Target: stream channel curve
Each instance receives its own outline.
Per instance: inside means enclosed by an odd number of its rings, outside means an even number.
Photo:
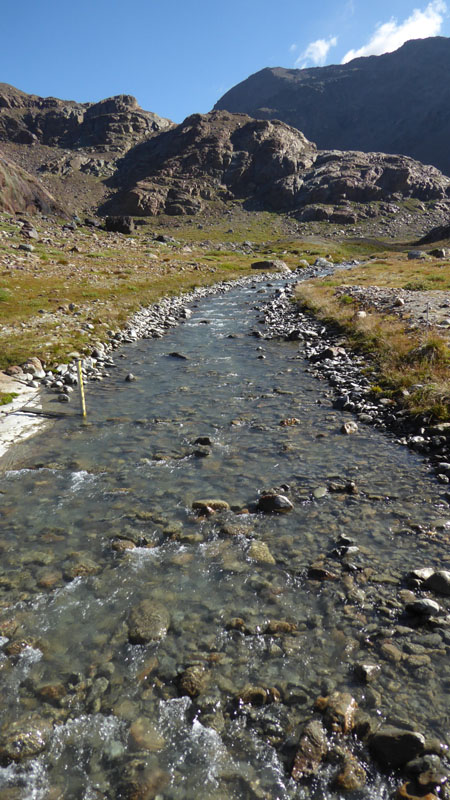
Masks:
[[[252,334],[265,304],[287,279],[274,277],[195,302],[192,317],[160,339],[128,343],[115,353],[115,367],[101,384],[89,385],[87,423],[68,417],[20,447],[16,467],[0,475],[0,645],[1,724],[0,737],[0,797],[9,800],[160,798],[165,800],[245,798],[342,798],[344,774],[357,761],[354,798],[391,798],[404,778],[404,765],[376,762],[357,729],[393,726],[423,737],[418,753],[445,779],[449,736],[449,597],[432,595],[439,609],[434,615],[413,616],[406,610],[413,599],[430,593],[412,592],[407,576],[417,568],[448,569],[449,511],[423,459],[394,443],[389,435],[365,425],[347,437],[340,430],[352,415],[333,409],[325,398],[324,385],[310,374],[299,343],[256,339]],[[294,781],[291,772],[302,730],[314,718],[326,724],[326,711],[314,708],[318,696],[352,695],[360,717],[327,729],[327,754],[311,779]],[[274,489],[294,506],[287,514],[266,514],[253,510],[262,492]],[[191,507],[198,500],[207,500],[203,517]],[[378,667],[367,682],[366,664]],[[131,369],[137,381],[123,381]]]

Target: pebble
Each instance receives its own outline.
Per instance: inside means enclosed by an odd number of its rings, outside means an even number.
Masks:
[[[275,559],[271,553],[266,543],[260,541],[254,540],[250,545],[248,549],[247,554],[251,559],[260,563],[265,563],[275,565],[276,563]]]

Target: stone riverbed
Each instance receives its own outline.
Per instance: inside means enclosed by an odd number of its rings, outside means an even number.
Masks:
[[[68,416],[14,451],[14,463],[0,475],[0,727],[0,797],[9,800],[75,798],[187,800],[341,798],[446,797],[449,736],[450,577],[448,552],[450,513],[446,489],[420,454],[400,445],[364,396],[364,381],[346,352],[321,353],[328,345],[305,317],[287,342],[274,338],[289,287],[285,277],[264,277],[207,297],[192,297],[189,308],[157,335],[111,337],[115,344],[84,367],[99,371],[87,392],[88,418]],[[315,375],[319,365],[353,381],[354,396],[337,380],[333,391]],[[60,373],[62,388],[74,385]]]

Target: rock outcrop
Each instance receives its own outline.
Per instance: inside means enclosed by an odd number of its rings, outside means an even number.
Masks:
[[[194,215],[209,209],[220,213],[229,203],[237,202],[250,211],[290,212],[301,222],[328,220],[339,225],[354,224],[359,220],[397,212],[389,204],[412,198],[423,203],[440,201],[442,208],[432,219],[436,224],[444,220],[450,206],[450,179],[431,166],[426,166],[405,156],[353,151],[321,150],[300,131],[278,120],[254,119],[245,114],[222,111],[190,115],[180,126],[142,110],[132,96],[122,95],[94,103],[83,104],[29,95],[0,83],[0,148],[8,162],[16,166],[15,179],[3,177],[3,210],[50,210],[56,205],[68,214],[96,210],[108,216]],[[20,168],[32,176],[26,182]]]
[[[32,145],[37,143],[53,147],[76,148],[91,147],[123,153],[131,146],[158,131],[162,130],[170,125],[170,121],[140,108],[135,98],[129,95],[120,95],[94,103],[79,103],[50,97],[44,98],[34,95],[29,95],[6,84],[0,84],[0,141],[5,141]]]
[[[197,213],[210,200],[241,200],[247,208],[258,210],[289,211],[298,210],[301,218],[318,218],[307,208],[312,204],[340,204],[345,207],[320,212],[325,220],[334,213],[334,221],[341,223],[356,221],[353,212],[346,207],[347,203],[364,203],[414,197],[424,201],[444,200],[450,196],[450,180],[433,167],[423,165],[407,157],[376,153],[321,151],[300,132],[280,121],[255,120],[245,115],[218,111],[203,115],[197,114],[189,117],[180,125],[129,150],[119,166],[113,182],[118,191],[103,209],[106,213],[149,216],[164,213],[172,215]]]
[[[450,153],[448,146],[450,131],[450,86],[443,78],[450,70],[450,38],[433,37],[406,42],[397,52],[355,59],[346,64],[304,69],[265,68],[230,89],[217,103],[214,109],[245,113],[260,119],[279,119],[299,129],[322,149],[374,151],[403,154],[434,165],[450,176]]]

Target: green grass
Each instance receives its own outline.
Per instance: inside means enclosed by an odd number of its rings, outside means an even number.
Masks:
[[[3,406],[11,403],[15,398],[19,396],[17,393],[13,392],[8,393],[4,392],[0,392],[0,406]]]

